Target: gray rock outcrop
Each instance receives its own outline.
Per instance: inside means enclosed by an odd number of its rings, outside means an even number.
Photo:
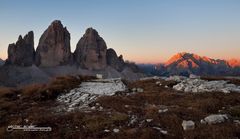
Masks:
[[[112,67],[119,71],[122,71],[124,67],[125,64],[123,58],[121,54],[119,57],[118,57],[114,49],[110,48],[108,49],[107,50],[106,56],[107,58],[107,64]]]
[[[229,117],[225,114],[213,114],[211,115],[210,115],[206,117],[202,120],[201,119],[201,123],[214,124],[222,123],[229,119]]]
[[[197,78],[197,76],[193,75],[191,75],[192,77],[195,76],[196,78],[189,78],[182,76],[171,76],[165,79],[167,81],[174,81],[178,82],[177,84],[173,86],[173,89],[180,91],[192,93],[216,92],[220,92],[227,93],[236,92],[240,93],[240,86],[230,83],[226,80],[217,80],[209,81]]]
[[[23,39],[21,35],[20,35],[16,43],[10,44],[9,43],[8,50],[8,57],[6,61],[6,64],[10,65],[25,66],[31,66],[34,62],[35,51],[34,48],[34,36],[33,31],[29,31],[27,35],[25,35]]]
[[[57,20],[53,21],[46,31],[42,34],[41,38],[40,38],[38,46],[36,50],[36,64],[37,66],[46,67],[50,67],[62,65],[66,65],[71,63],[72,57],[71,51],[70,48],[70,34],[67,29],[67,28],[62,25],[61,21]]]
[[[116,78],[118,79],[100,79],[84,82],[83,81],[79,87],[72,90],[70,92],[60,96],[56,99],[60,102],[65,103],[67,107],[67,111],[71,111],[75,109],[78,109],[84,107],[88,107],[88,103],[89,104],[94,101],[99,97],[104,96],[111,96],[120,91],[124,91],[127,89],[126,85],[122,82],[120,78]]]
[[[182,125],[183,129],[186,130],[193,130],[195,127],[195,123],[191,120],[185,121],[187,120],[183,120]]]
[[[96,30],[92,28],[88,28],[83,36],[79,41],[77,44],[76,50],[75,50],[74,54],[74,58],[77,64],[78,64],[83,68],[91,70],[100,70],[106,68],[107,64],[106,57],[107,47],[105,41],[101,38]]]

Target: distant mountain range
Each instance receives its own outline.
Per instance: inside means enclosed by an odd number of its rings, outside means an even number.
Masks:
[[[189,74],[204,75],[209,76],[207,75],[224,76],[240,75],[240,61],[235,59],[227,60],[214,59],[204,56],[198,56],[200,55],[190,53],[182,52],[183,53],[178,53],[170,58],[167,62],[163,64],[151,65],[152,64],[146,65],[139,65],[140,69],[142,69],[145,73],[155,75],[162,75],[166,76],[171,75],[181,75],[188,76]]]

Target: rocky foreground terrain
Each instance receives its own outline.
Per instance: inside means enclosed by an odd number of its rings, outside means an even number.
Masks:
[[[177,139],[181,138],[190,139],[200,139],[204,138],[217,139],[235,139],[240,138],[240,80],[231,78],[203,77],[192,75],[188,78],[180,76],[162,77],[149,77],[133,82],[128,82],[119,78],[107,79],[97,79],[94,77],[72,76],[57,77],[48,84],[38,84],[27,86],[20,88],[0,88],[0,136],[4,138],[120,138],[132,138],[138,138],[143,139],[156,138]],[[24,132],[20,130],[7,131],[8,125],[26,125],[51,127],[53,131],[47,132]]]

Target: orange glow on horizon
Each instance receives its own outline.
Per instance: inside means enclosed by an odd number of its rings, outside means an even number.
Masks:
[[[154,55],[150,56],[152,54],[144,54],[144,56],[140,55],[132,55],[126,53],[122,54],[125,61],[126,60],[132,62],[134,62],[138,64],[156,64],[163,63],[167,62],[170,58],[176,54],[177,53],[173,53],[170,55],[162,55],[161,57],[161,54],[153,56]],[[210,56],[210,55],[198,53],[194,53],[202,57],[204,56],[210,58],[215,59],[230,60],[234,65],[235,60],[240,61],[240,58],[233,57],[225,55],[221,55],[220,53]],[[0,58],[4,60],[8,59],[7,58],[7,49],[6,52],[3,52],[3,50],[0,54]],[[186,52],[188,53],[192,53],[193,52]],[[180,53],[179,51],[178,53]]]

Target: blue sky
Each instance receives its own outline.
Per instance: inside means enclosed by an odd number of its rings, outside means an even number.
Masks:
[[[66,26],[71,34],[71,50],[74,51],[78,41],[88,27],[94,27],[105,40],[109,48],[114,48],[118,54],[123,54],[124,58],[133,61],[140,63],[155,63],[164,62],[174,54],[178,52],[190,52],[215,58],[221,58],[225,59],[234,58],[240,59],[240,0],[117,0],[43,0],[39,1],[35,0],[0,0],[0,57],[5,59],[7,55],[7,47],[9,43],[15,42],[20,34],[25,35],[28,31],[33,30],[35,35],[35,47],[37,47],[38,41],[41,35],[51,22],[56,19],[61,20],[64,26]]]

